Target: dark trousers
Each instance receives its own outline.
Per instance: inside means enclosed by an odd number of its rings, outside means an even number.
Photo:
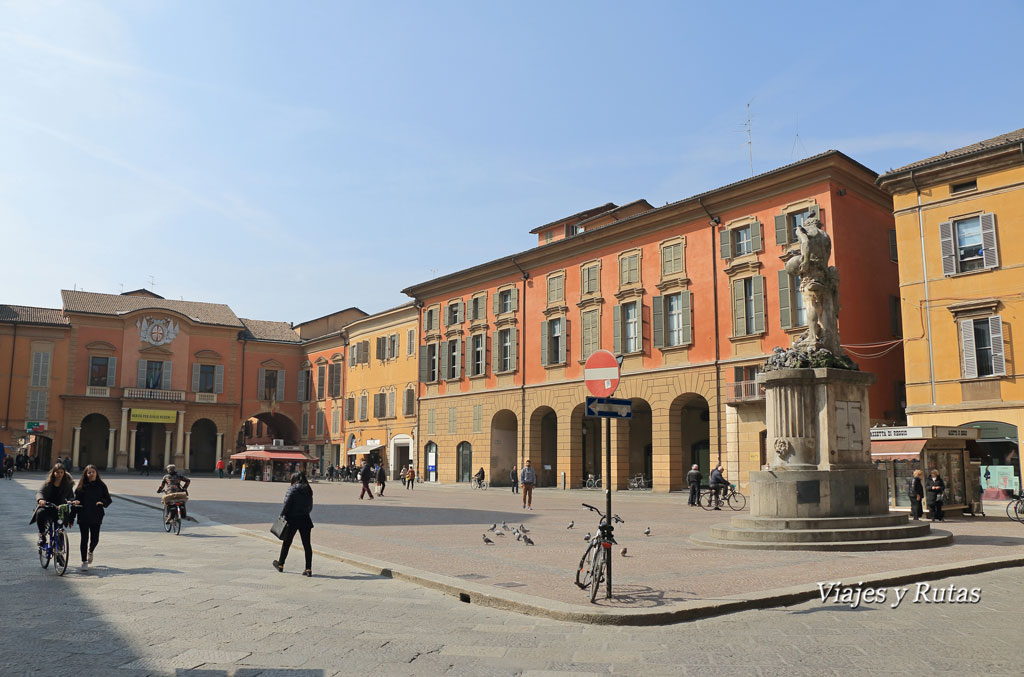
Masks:
[[[141,467],[140,474],[141,475],[145,474],[143,475],[150,476],[149,467],[145,465]]]
[[[40,535],[45,534],[51,521],[56,521],[58,517],[56,509],[52,508],[43,508],[37,514],[37,525]]]
[[[379,496],[383,496],[383,491],[384,493],[386,483],[384,482],[379,482],[379,490],[377,495]]]
[[[80,521],[79,524],[81,534],[80,549],[82,561],[87,561],[88,553],[94,551],[99,539],[101,524],[84,524]]]
[[[689,493],[688,504],[692,506],[698,505],[699,497],[699,483],[689,483]]]
[[[406,486],[407,490],[409,490],[413,489],[413,486],[415,482],[415,478],[408,478],[406,481]]]
[[[366,493],[372,501],[373,497],[373,491],[370,489],[368,481],[362,482],[362,487],[361,492],[359,497],[361,500]]]
[[[519,487],[518,482],[513,481],[512,486],[511,486],[513,495],[514,494],[518,494],[519,492]]]
[[[934,520],[941,520],[944,518],[943,507],[943,501],[937,501],[928,505],[930,513],[930,518]]]
[[[300,535],[304,550],[305,558],[305,569],[311,569],[312,554],[312,550],[310,537],[311,533],[311,526],[301,526],[297,528],[288,523],[283,534],[281,553],[278,561],[283,567],[295,534],[297,530]]]
[[[910,509],[911,518],[915,519],[919,519],[923,514],[922,499],[918,498],[912,498],[911,501],[911,511]]]

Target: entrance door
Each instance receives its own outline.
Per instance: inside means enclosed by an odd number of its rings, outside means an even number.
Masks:
[[[457,460],[458,468],[457,481],[462,482],[470,482],[473,473],[472,466],[472,445],[467,442],[463,442],[458,445],[457,452]]]
[[[395,475],[392,479],[401,479],[398,476],[402,468],[409,464],[410,460],[409,445],[395,445],[395,459],[393,470]]]

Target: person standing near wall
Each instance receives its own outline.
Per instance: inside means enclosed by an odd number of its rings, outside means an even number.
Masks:
[[[699,490],[702,477],[698,464],[693,464],[691,469],[687,474],[687,483],[689,487],[689,492],[688,505],[693,506],[697,506],[699,501]]]
[[[532,497],[534,488],[537,480],[535,471],[532,467],[530,459],[526,459],[521,474],[523,505],[523,509],[527,509],[532,510]]]
[[[406,471],[406,490],[413,490],[416,477],[416,473],[414,468],[411,464]]]
[[[933,468],[930,472],[930,477],[926,483],[926,489],[927,501],[930,513],[930,517],[932,521],[944,521],[943,505],[944,499],[945,483],[939,475],[938,470]]]
[[[908,496],[911,502],[911,517],[917,522],[923,514],[922,502],[924,497],[924,491],[922,479],[924,472],[920,469],[916,469],[909,483],[908,490]]]
[[[219,478],[224,479],[224,474],[225,464],[223,459],[218,459],[216,465],[216,470],[217,468]]]
[[[513,465],[510,472],[510,478],[512,490],[513,494],[519,494],[519,478],[516,465]]]

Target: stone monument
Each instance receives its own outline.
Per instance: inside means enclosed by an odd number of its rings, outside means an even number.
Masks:
[[[817,218],[811,218],[796,230],[800,251],[786,262],[786,271],[800,277],[800,290],[807,313],[808,328],[788,349],[776,348],[758,378],[766,392],[767,449],[771,456],[768,469],[750,473],[750,517],[734,517],[731,524],[712,528],[710,538],[694,538],[698,543],[737,548],[873,550],[931,547],[951,543],[952,537],[946,532],[932,532],[929,524],[909,524],[907,514],[890,513],[886,474],[872,465],[870,450],[868,387],[876,381],[873,374],[861,372],[842,350],[838,332],[839,276],[835,266],[828,266],[832,244]]]

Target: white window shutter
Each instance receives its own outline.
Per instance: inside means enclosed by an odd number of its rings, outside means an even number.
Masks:
[[[983,264],[985,269],[997,268],[999,264],[998,249],[996,240],[995,223],[995,217],[993,213],[985,213],[980,216],[982,242]]]
[[[224,385],[224,365],[215,365],[215,379],[214,392],[219,394],[223,393]]]
[[[191,384],[191,388],[192,392],[198,392],[200,384],[200,373],[201,365],[198,363],[193,363],[192,372]]]
[[[164,361],[162,367],[162,372],[161,389],[166,390],[171,390],[172,365],[172,361]]]
[[[942,262],[942,267],[944,276],[950,276],[957,274],[957,260],[953,237],[953,224],[949,221],[939,223],[940,246]]]
[[[116,387],[117,380],[116,382],[117,357],[110,357],[108,360],[107,383],[107,387]]]
[[[966,319],[960,321],[960,328],[963,357],[964,378],[976,378],[978,374],[977,369],[977,362],[976,349],[974,335],[974,319]]]
[[[992,355],[993,376],[1002,376],[1006,375],[1006,370],[1003,339],[1003,332],[1001,316],[996,315],[988,318],[989,324]]]
[[[285,398],[285,388],[286,370],[277,370],[277,377],[276,400],[282,402]]]

